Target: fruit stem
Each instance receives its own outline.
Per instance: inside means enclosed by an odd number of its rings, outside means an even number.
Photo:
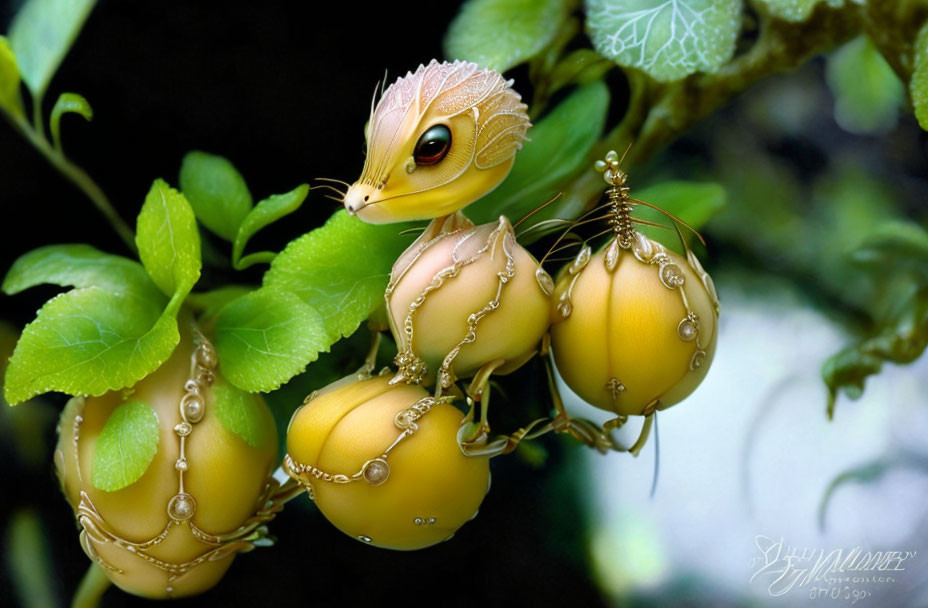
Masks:
[[[25,138],[63,175],[82,191],[105,218],[130,250],[136,253],[135,237],[132,230],[119,215],[102,190],[85,171],[69,160],[61,150],[54,149],[47,140],[43,132],[33,127],[22,117],[15,117],[12,122]],[[39,129],[42,121],[38,121]]]
[[[91,563],[80,584],[76,591],[71,604],[71,608],[97,608],[105,591],[109,588],[111,582],[101,567],[96,563]]]

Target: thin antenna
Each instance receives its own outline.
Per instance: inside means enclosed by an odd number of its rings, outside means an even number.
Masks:
[[[654,412],[654,437],[655,455],[654,468],[651,489],[649,498],[653,499],[655,495],[659,476],[660,460],[659,438],[657,412]]]

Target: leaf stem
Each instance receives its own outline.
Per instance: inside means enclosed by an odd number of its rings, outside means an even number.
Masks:
[[[40,137],[44,138],[44,127],[42,117],[42,94],[38,94],[33,97],[32,101],[33,123],[33,127]]]
[[[63,175],[82,191],[91,201],[97,209],[107,220],[125,244],[133,252],[137,252],[134,232],[119,215],[102,190],[85,171],[68,159],[62,152],[53,148],[45,137],[41,123],[41,115],[35,113],[40,111],[40,106],[37,101],[34,105],[34,117],[37,122],[37,127],[30,126],[21,116],[13,118],[14,126],[18,128],[24,137]]]
[[[91,563],[72,599],[71,608],[97,608],[105,591],[109,588],[111,582],[101,567],[96,563]]]

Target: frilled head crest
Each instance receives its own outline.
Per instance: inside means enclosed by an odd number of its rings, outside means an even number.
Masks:
[[[530,125],[521,97],[499,73],[467,62],[432,62],[399,79],[386,90],[372,111],[367,130],[367,154],[361,177],[348,190],[343,203],[348,211],[371,223],[379,223],[440,217],[457,211],[494,189],[508,173]]]

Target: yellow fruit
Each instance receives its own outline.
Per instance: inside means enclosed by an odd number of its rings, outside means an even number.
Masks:
[[[259,422],[254,447],[222,424],[217,413],[217,393],[228,396],[227,384],[215,373],[215,354],[207,342],[196,347],[191,335],[182,333],[179,347],[160,368],[128,390],[111,392],[98,397],[72,399],[61,415],[55,462],[63,490],[76,515],[81,529],[81,543],[90,558],[100,564],[113,583],[128,592],[150,598],[180,597],[203,592],[217,583],[239,551],[251,550],[255,537],[248,534],[272,516],[265,510],[277,446],[277,436],[273,418],[262,398],[247,394]],[[140,478],[126,487],[108,493],[93,486],[94,451],[103,428],[114,410],[128,400],[144,403],[155,412],[160,429],[156,455]]]
[[[305,487],[324,516],[339,529],[353,538],[380,547],[402,550],[421,549],[447,539],[475,515],[489,487],[488,457],[464,457],[455,439],[463,414],[444,400],[436,400],[417,385],[390,385],[387,376],[360,380],[346,379],[320,391],[295,413],[288,431],[285,464],[291,475]]]
[[[437,374],[442,386],[448,387],[456,378],[467,378],[482,366],[495,360],[503,360],[495,372],[505,374],[517,368],[533,355],[550,322],[550,293],[554,283],[530,254],[516,242],[512,226],[504,216],[497,222],[474,227],[469,221],[456,218],[448,220],[457,224],[428,232],[415,242],[395,263],[386,295],[392,333],[399,347],[397,362],[401,377],[412,382]]]
[[[551,328],[551,346],[559,372],[570,388],[591,405],[623,415],[640,415],[667,408],[688,396],[703,379],[713,358],[717,334],[718,302],[712,281],[691,252],[684,258],[636,232],[628,248],[620,247],[618,237],[593,256],[587,247],[558,280],[554,296],[554,323]]]

